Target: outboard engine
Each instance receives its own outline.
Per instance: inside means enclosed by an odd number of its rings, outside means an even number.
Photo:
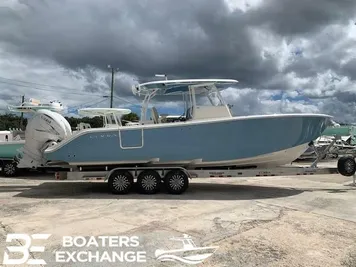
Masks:
[[[34,168],[43,166],[46,164],[46,160],[43,156],[44,151],[50,146],[56,145],[58,143],[72,135],[71,127],[67,120],[60,114],[50,110],[42,109],[36,112],[33,118],[30,119],[27,125],[25,132],[25,143],[22,149],[20,158],[17,166],[20,168]]]

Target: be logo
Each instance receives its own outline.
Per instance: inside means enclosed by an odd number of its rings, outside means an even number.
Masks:
[[[24,245],[22,241],[19,246],[7,246],[7,250],[12,253],[21,253],[23,257],[19,259],[18,256],[16,259],[10,258],[8,253],[6,251],[4,252],[3,263],[4,265],[11,264],[15,265],[19,264],[38,265],[44,265],[47,263],[42,259],[28,259],[30,256],[30,252],[44,252],[45,246],[31,246],[32,240],[36,240],[40,239],[43,240],[47,240],[50,236],[50,234],[35,234],[31,235],[23,234],[8,234],[5,242],[10,242],[16,240],[24,240]]]

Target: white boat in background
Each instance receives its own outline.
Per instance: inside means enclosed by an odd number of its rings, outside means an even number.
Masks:
[[[309,147],[298,159],[302,160],[307,159],[315,159],[324,152],[322,159],[333,158],[337,158],[341,155],[345,155],[353,153],[356,151],[356,146],[351,144],[351,140],[352,136],[343,136],[339,137],[335,136],[323,136],[325,135],[319,137],[313,142],[313,146]]]
[[[83,116],[92,117],[96,117],[98,116],[103,118],[103,128],[107,128],[121,126],[128,126],[139,125],[139,123],[137,122],[125,121],[121,119],[122,116],[131,113],[131,109],[109,108],[83,108],[78,110],[78,114]],[[77,129],[76,133],[82,130],[91,128],[90,124],[86,123],[80,123],[77,128]]]
[[[346,149],[354,149],[355,147],[355,146],[350,144],[350,139],[351,141],[352,136],[342,136],[336,140],[334,144],[335,147]],[[337,137],[334,136],[321,136],[315,140],[315,145],[320,147],[327,146]]]
[[[141,164],[181,166],[193,165],[197,167],[227,166],[243,168],[274,167],[290,163],[299,157],[307,148],[309,143],[319,137],[327,126],[331,116],[322,114],[292,114],[237,116],[232,115],[229,107],[222,98],[220,91],[236,84],[237,80],[225,79],[191,79],[187,80],[167,80],[150,82],[137,85],[132,88],[133,94],[145,96],[142,107],[139,125],[123,126],[113,108],[110,112],[117,118],[111,121],[115,122],[109,127],[85,129],[73,135],[68,123],[62,115],[48,110],[39,110],[35,116],[29,122],[26,129],[26,142],[24,147],[25,155],[19,164],[25,167],[34,167],[48,164],[55,165],[81,166],[100,165]],[[174,123],[161,123],[159,115],[155,106],[151,110],[152,120],[147,120],[146,115],[149,101],[157,95],[165,96],[178,95],[183,97],[186,112],[179,117],[179,121]],[[211,105],[199,104],[199,97],[205,97],[209,100]]]
[[[122,126],[120,117],[131,113],[131,109],[110,108],[83,108],[78,110],[78,114],[83,116],[94,117],[98,116],[103,118],[103,128],[110,128],[120,126]]]
[[[182,117],[179,115],[159,115],[159,121],[162,123],[169,123],[182,121],[181,120]]]
[[[16,132],[12,131],[8,131],[4,130],[6,131],[0,131],[0,159],[7,159],[14,158],[17,154],[19,149],[21,149],[25,143],[25,140],[20,137],[20,134],[16,134]]]
[[[18,106],[9,105],[8,108],[11,112],[23,112],[21,113],[28,112],[33,113],[39,110],[44,110],[42,109],[50,110],[56,112],[60,112],[64,110],[63,104],[59,101],[55,100],[51,101],[48,103],[43,104],[38,100],[31,98],[30,98],[28,102],[25,102]]]
[[[80,122],[75,128],[75,130],[73,130],[73,133],[76,133],[82,130],[92,128],[90,124],[88,123]]]

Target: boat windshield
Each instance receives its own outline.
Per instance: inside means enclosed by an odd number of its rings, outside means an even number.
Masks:
[[[233,80],[215,80],[177,80],[153,82],[146,83],[132,87],[133,94],[141,94],[145,95],[142,106],[141,113],[141,123],[160,123],[165,122],[168,120],[161,121],[160,119],[161,115],[157,112],[156,107],[151,108],[151,121],[146,120],[146,114],[150,100],[156,96],[162,96],[171,97],[175,95],[180,95],[183,99],[184,106],[182,115],[180,115],[177,121],[194,120],[201,120],[221,118],[232,117],[229,106],[225,102],[221,96],[220,91],[227,88],[238,81]]]
[[[226,104],[219,91],[208,91],[208,92],[198,97],[197,102],[198,105],[203,105],[205,106],[210,104],[206,103],[209,101],[212,106],[223,106]]]

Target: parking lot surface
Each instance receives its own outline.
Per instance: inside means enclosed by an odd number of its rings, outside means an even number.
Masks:
[[[182,243],[169,238],[189,235],[198,247],[217,246],[216,251],[197,266],[356,266],[356,187],[352,186],[352,177],[337,175],[274,177],[193,179],[188,190],[182,195],[170,195],[163,192],[155,195],[141,195],[134,192],[127,195],[113,195],[108,192],[107,185],[100,181],[91,182],[81,181],[56,181],[53,176],[35,174],[28,177],[14,178],[0,178],[0,209],[1,235],[0,260],[3,261],[3,252],[10,243],[4,242],[8,233],[40,234],[44,233],[52,235],[40,245],[45,245],[45,252],[30,252],[30,258],[43,259],[47,262],[47,266],[189,266],[178,261],[160,262],[154,254],[157,249],[169,250],[182,248]],[[125,251],[145,251],[146,262],[75,262],[67,258],[68,262],[57,262],[55,256],[58,251],[74,252],[80,250],[102,253],[115,250]],[[140,246],[115,248],[100,247],[80,248],[63,246],[63,236],[83,236],[87,238],[94,236],[138,236]]]

